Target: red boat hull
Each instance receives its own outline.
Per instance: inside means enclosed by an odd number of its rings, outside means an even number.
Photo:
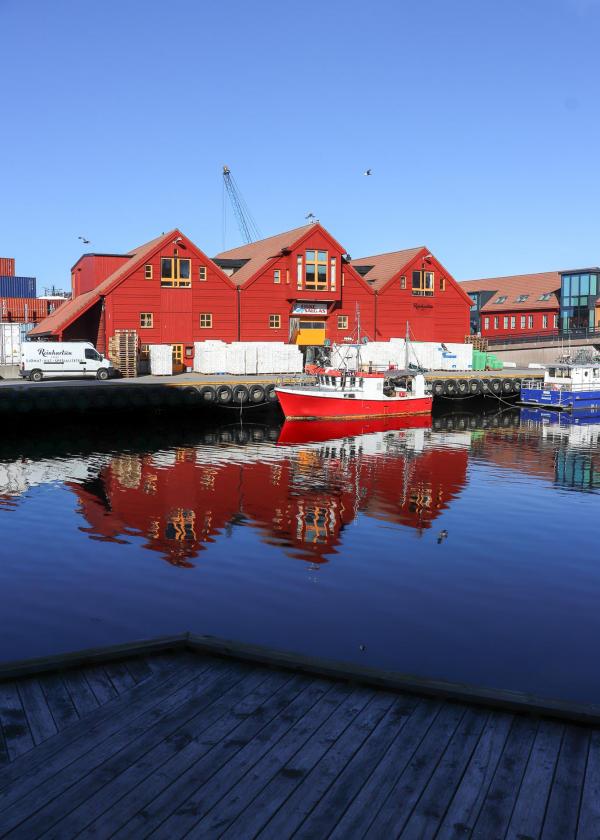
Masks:
[[[398,417],[431,413],[433,400],[432,396],[380,399],[352,399],[330,396],[320,396],[313,393],[301,393],[275,388],[281,407],[287,419],[361,419],[369,417]]]
[[[343,418],[327,419],[308,423],[301,420],[286,420],[281,429],[277,443],[279,445],[301,444],[327,441],[342,437],[353,437],[381,432],[398,431],[420,428],[430,428],[432,423],[431,416],[427,414],[407,415],[402,418],[365,418],[350,420]]]

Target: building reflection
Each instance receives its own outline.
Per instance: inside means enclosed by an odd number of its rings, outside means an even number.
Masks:
[[[431,434],[429,417],[402,429],[386,428],[337,427],[338,438],[327,440],[296,440],[286,428],[277,445],[254,443],[188,447],[144,455],[133,454],[113,456],[92,480],[66,483],[79,500],[79,509],[87,524],[83,529],[92,539],[119,542],[141,535],[145,546],[176,566],[188,566],[217,539],[226,539],[238,523],[258,529],[262,542],[281,548],[290,556],[320,564],[339,551],[344,531],[358,516],[365,515],[423,533],[465,486],[468,455],[468,437],[454,434],[453,446]]]

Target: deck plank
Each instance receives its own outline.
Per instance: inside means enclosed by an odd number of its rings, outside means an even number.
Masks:
[[[73,703],[70,695],[60,675],[56,674],[45,674],[38,678],[54,720],[59,732],[79,720],[79,716]]]
[[[38,679],[33,678],[18,680],[18,691],[29,725],[35,746],[39,744],[56,734],[58,730]]]
[[[30,751],[34,745],[33,739],[17,687],[14,683],[0,683],[0,724],[2,728],[4,739],[10,760],[12,761],[19,756]]]
[[[388,750],[360,791],[354,798],[330,835],[332,839],[339,840],[350,837],[362,837],[383,805],[397,780],[412,758],[416,750],[429,730],[443,706],[442,702],[428,699],[421,701],[393,740]]]
[[[83,717],[96,710],[100,705],[81,670],[71,670],[63,672],[62,677],[71,697],[73,703],[80,717]]]
[[[565,729],[565,725],[550,721],[541,721],[517,798],[505,840],[520,840],[524,836],[538,837],[541,832],[551,787]]]
[[[470,836],[488,790],[495,773],[513,722],[513,715],[506,713],[493,712],[490,717],[462,778],[457,787],[437,835],[437,840],[462,840]]]
[[[318,801],[316,806],[299,828],[298,836],[327,836],[336,826],[340,817],[364,786],[365,782],[408,720],[419,701],[415,698],[393,696],[393,701],[377,724],[358,748],[348,763],[335,776],[332,783]],[[255,800],[252,804],[250,821],[243,821],[241,837],[252,836],[247,830],[247,826],[252,828],[257,804]],[[298,756],[289,764],[289,769],[294,770],[299,758],[303,763],[302,756]],[[269,803],[271,812],[279,807],[276,799],[273,803]],[[269,789],[265,789],[261,797],[266,798]],[[287,808],[287,803],[282,805],[282,814]],[[304,784],[305,771],[299,781]],[[322,783],[317,792],[321,792],[324,787]],[[315,769],[316,778],[319,779],[318,769]],[[324,780],[326,774],[321,773],[321,779]],[[307,775],[306,784],[311,785]],[[235,836],[234,832],[230,831],[231,838]]]
[[[227,795],[194,830],[203,833],[211,833],[214,828],[219,830],[229,822],[229,827],[221,837],[254,837],[292,790],[297,787],[348,726],[373,698],[373,692],[365,689],[353,689],[342,684],[333,687],[331,691],[273,747]]]
[[[245,721],[250,718],[256,718],[260,708],[272,700],[277,694],[292,678],[291,674],[254,670],[240,683],[224,695],[208,714],[204,711],[202,722],[195,718],[174,737],[169,738],[129,768],[114,784],[121,797],[111,808],[101,812],[95,808],[96,819],[87,826],[86,835],[102,837],[113,834],[142,812],[176,779],[192,765],[196,763],[225,739],[238,736]],[[222,715],[222,703],[229,705],[228,713]],[[93,804],[90,799],[85,805]]]
[[[391,791],[386,801],[370,826],[366,838],[397,837],[430,779],[444,751],[461,722],[467,710],[462,704],[446,703],[430,729]]]
[[[211,760],[203,765],[204,774],[198,774],[196,766],[179,779],[172,787],[163,803],[163,817],[168,816],[150,836],[168,838],[182,836],[193,828],[210,810],[247,772],[299,720],[333,687],[333,683],[324,679],[304,678],[304,688],[293,696],[270,721],[268,726],[262,725],[248,741],[244,736],[223,744],[225,751],[233,754],[215,771]],[[173,801],[179,803],[173,811]]]
[[[577,840],[587,840],[600,837],[600,730],[596,729],[591,732],[589,752],[582,794],[577,834]]]
[[[105,670],[101,665],[83,668],[82,672],[99,705],[103,705],[119,696],[117,691]]]
[[[566,730],[559,755],[541,836],[541,840],[568,840],[576,837],[581,797],[585,775],[590,739],[590,729],[571,724]]]
[[[104,669],[116,690],[120,694],[126,693],[136,685],[136,681],[128,669],[125,662],[106,663]]]
[[[112,767],[102,767],[111,757],[127,748],[136,749],[142,754],[177,730],[183,720],[202,710],[247,673],[247,667],[228,664],[219,669],[215,666],[210,677],[195,681],[170,698],[153,714],[144,715],[61,770],[35,789],[35,813],[31,815],[31,795],[22,796],[11,808],[9,813],[1,817],[7,830],[6,837],[35,836],[44,832],[46,837],[55,836],[50,830],[59,820],[113,778]]]
[[[429,782],[402,831],[400,838],[418,837],[422,840],[428,840],[435,837],[458,784],[459,783],[477,745],[489,717],[488,710],[468,709],[441,758]]]
[[[141,682],[149,678],[152,674],[152,670],[145,659],[143,657],[127,659],[124,664],[136,683]]]
[[[522,780],[538,729],[538,720],[522,716],[515,716],[512,726],[493,778],[487,792],[471,835],[472,840],[494,840],[505,836]]]

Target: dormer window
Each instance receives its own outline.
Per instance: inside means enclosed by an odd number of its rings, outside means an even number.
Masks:
[[[496,304],[500,304],[504,303],[507,299],[507,297],[506,295],[502,295],[498,297],[495,302]]]
[[[552,293],[544,293],[539,296],[538,300],[541,301],[547,301],[551,300],[552,296]]]
[[[517,303],[521,303],[527,301],[529,297],[529,294],[522,294],[518,296],[517,295],[516,301]]]

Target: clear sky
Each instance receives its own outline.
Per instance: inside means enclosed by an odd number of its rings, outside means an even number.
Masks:
[[[17,273],[38,276],[38,286],[69,284],[69,268],[83,251],[122,252],[178,226],[210,255],[223,249],[222,164],[228,164],[264,236],[301,225],[311,210],[354,257],[426,244],[458,279],[600,264],[599,218],[600,113],[600,0],[325,0],[303,3],[280,0],[212,0],[0,0],[0,255],[17,257]],[[242,241],[229,210],[225,246],[233,247]],[[80,234],[92,240],[85,248],[77,238]]]

